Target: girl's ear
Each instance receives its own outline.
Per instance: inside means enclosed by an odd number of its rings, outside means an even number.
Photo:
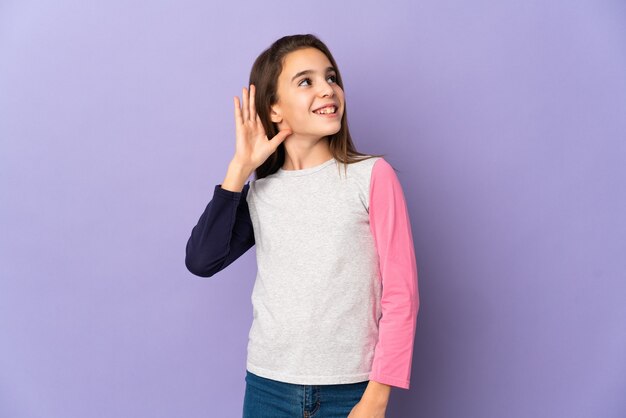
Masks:
[[[276,106],[271,106],[270,111],[270,117],[273,123],[279,123],[282,121],[282,117],[279,112],[280,112],[279,108],[275,105]]]

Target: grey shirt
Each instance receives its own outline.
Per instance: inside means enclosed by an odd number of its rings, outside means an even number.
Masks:
[[[279,170],[274,174],[251,182],[246,198],[253,226],[258,269],[252,294],[253,320],[249,335],[247,369],[260,376],[293,384],[333,384],[352,383],[369,380],[378,334],[378,324],[381,314],[381,283],[379,275],[377,253],[369,222],[369,191],[372,169],[379,156],[345,166],[332,159],[314,167],[298,170]]]

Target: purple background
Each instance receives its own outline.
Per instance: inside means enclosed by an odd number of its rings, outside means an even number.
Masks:
[[[233,98],[246,85],[253,59],[279,36],[313,32],[329,45],[344,76],[350,127],[359,151],[384,154],[398,170],[411,214],[419,273],[420,305],[410,391],[393,389],[387,417],[446,418],[590,417],[615,418],[626,416],[626,8],[624,1],[400,1],[385,4],[371,1],[215,3],[200,1],[4,1],[0,5],[0,416],[9,418],[150,417],[239,417],[243,399],[247,337],[252,318],[250,296],[256,271],[254,248],[226,270],[207,280],[192,275],[184,268],[185,243],[234,152]]]

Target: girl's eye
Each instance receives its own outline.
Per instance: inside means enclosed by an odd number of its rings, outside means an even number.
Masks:
[[[328,79],[332,79],[332,82],[335,83],[336,81],[336,75],[332,75],[328,76]],[[310,78],[305,78],[298,84],[301,85],[305,81],[309,82],[309,85],[311,80]]]

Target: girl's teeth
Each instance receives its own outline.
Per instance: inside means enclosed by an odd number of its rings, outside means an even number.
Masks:
[[[325,108],[319,111],[314,112],[316,113],[321,114],[327,114],[334,113],[335,109],[334,107],[328,107],[330,108]]]

